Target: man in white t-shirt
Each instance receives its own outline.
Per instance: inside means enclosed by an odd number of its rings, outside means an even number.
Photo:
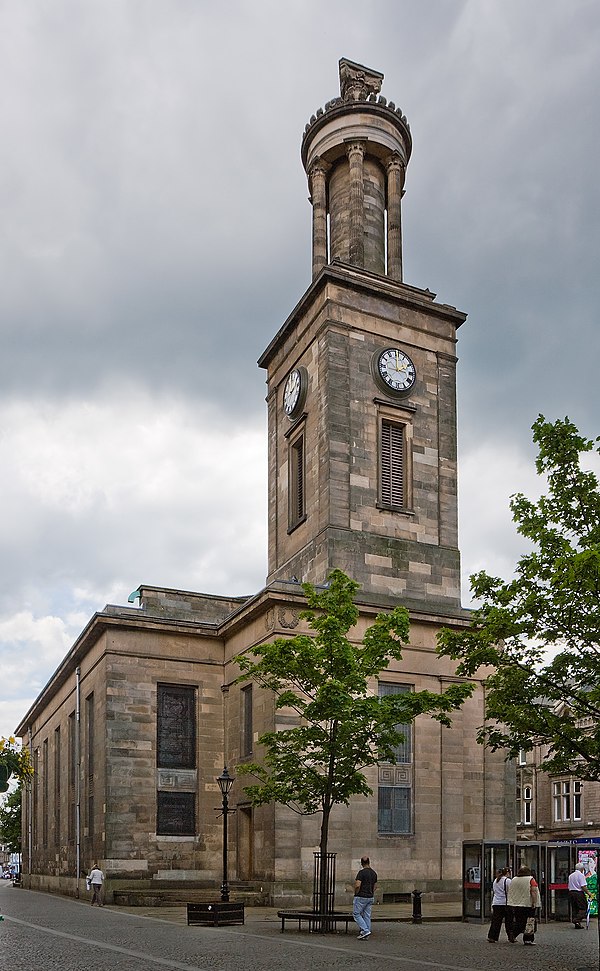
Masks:
[[[571,907],[571,914],[575,929],[582,929],[582,922],[586,919],[587,913],[587,883],[584,874],[584,864],[578,863],[573,871],[568,878],[568,894]]]

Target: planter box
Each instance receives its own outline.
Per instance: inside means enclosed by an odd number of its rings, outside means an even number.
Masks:
[[[244,904],[237,902],[221,902],[193,903],[187,903],[187,925],[203,925],[216,926],[239,923],[244,924],[245,920],[244,909]]]

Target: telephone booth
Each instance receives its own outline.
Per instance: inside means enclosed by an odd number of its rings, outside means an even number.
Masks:
[[[515,844],[515,855],[513,871],[513,875],[516,875],[521,867],[526,866],[530,869],[538,884],[541,900],[541,918],[546,920],[547,914],[547,842],[522,841]]]
[[[514,856],[514,843],[510,841],[487,841],[467,841],[463,843],[463,919],[482,921],[491,917],[491,887],[497,870],[507,866],[512,867]]]
[[[546,843],[530,841],[516,842],[508,840],[482,840],[480,841],[464,841],[463,846],[463,919],[483,921],[491,918],[492,910],[492,884],[498,870],[509,866],[515,875],[521,866],[529,866],[538,883],[542,900],[542,918],[546,913],[545,898],[546,876]]]
[[[548,896],[547,900],[548,916],[555,920],[569,920],[568,880],[568,876],[572,869],[571,863],[572,849],[570,844],[548,845]]]
[[[568,921],[570,917],[568,893],[568,876],[574,869],[577,863],[583,863],[590,897],[590,916],[597,916],[598,910],[597,885],[597,866],[600,853],[600,842],[596,840],[587,840],[583,838],[570,841],[549,842],[547,848],[547,865],[548,875],[547,898],[547,913],[549,919]]]

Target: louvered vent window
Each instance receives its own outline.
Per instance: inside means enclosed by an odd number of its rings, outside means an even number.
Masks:
[[[304,437],[300,435],[290,446],[290,466],[289,470],[290,482],[290,508],[289,512],[290,528],[296,526],[305,516],[304,464]]]
[[[381,505],[401,507],[405,505],[405,425],[383,419],[381,427],[381,450],[380,459],[381,481]]]

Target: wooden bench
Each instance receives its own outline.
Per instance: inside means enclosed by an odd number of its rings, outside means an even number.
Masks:
[[[285,929],[285,922],[290,920],[298,922],[298,930],[301,930],[301,926],[303,922],[307,923],[309,931],[318,930],[322,930],[328,925],[336,925],[339,923],[345,923],[345,933],[348,933],[348,926],[354,919],[352,913],[344,913],[335,911],[330,913],[320,913],[312,911],[294,910],[283,910],[277,912],[277,916],[281,919],[281,932],[283,933]]]
[[[221,902],[206,903],[187,903],[187,925],[201,925],[218,926],[230,924],[245,923],[244,903],[234,902]]]

